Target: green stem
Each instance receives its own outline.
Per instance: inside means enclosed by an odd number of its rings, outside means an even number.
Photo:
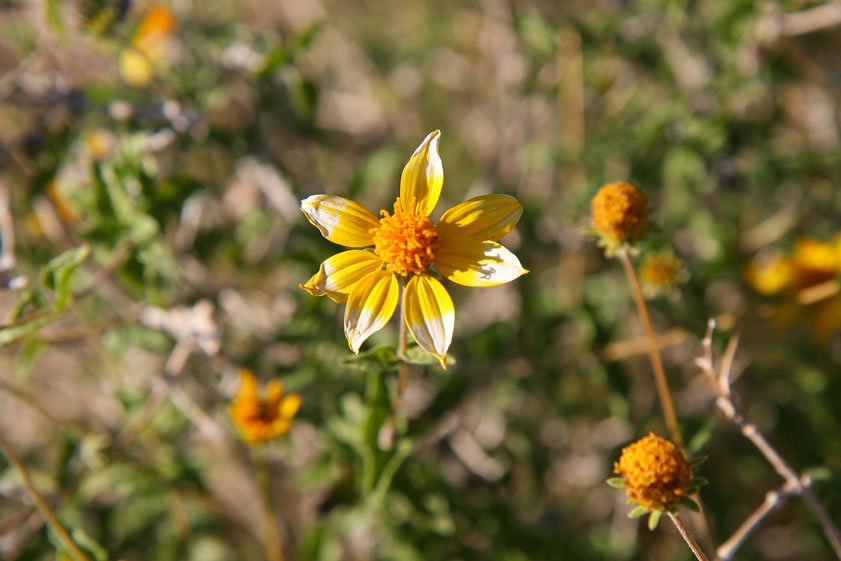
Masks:
[[[46,501],[36,489],[29,473],[24,464],[5,441],[0,438],[0,451],[5,455],[9,462],[19,474],[25,487],[43,518],[62,544],[63,548],[72,556],[75,561],[91,561],[90,557],[81,550],[58,519]]]
[[[281,539],[277,529],[278,523],[273,506],[272,477],[270,469],[263,450],[252,448],[256,481],[262,498],[262,507],[261,518],[264,547],[269,561],[284,561],[284,556]]]

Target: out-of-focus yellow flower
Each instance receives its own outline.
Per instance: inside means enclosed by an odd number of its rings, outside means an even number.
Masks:
[[[175,15],[171,8],[163,4],[155,4],[148,9],[140,23],[133,37],[130,46],[123,50],[120,54],[119,64],[121,76],[129,84],[136,87],[141,87],[147,85],[155,75],[156,69],[166,66],[172,52],[171,37],[176,25]]]
[[[648,201],[644,193],[633,185],[627,182],[605,183],[591,200],[591,224],[608,248],[620,244],[638,241],[644,233],[648,219],[647,215]]]
[[[664,510],[673,510],[689,495],[692,478],[691,465],[671,441],[649,432],[649,435],[624,448],[619,461],[614,463],[614,473],[620,474],[624,479],[624,483],[629,499],[647,511]]]
[[[662,293],[677,284],[684,281],[687,275],[682,262],[672,251],[666,250],[645,255],[642,260],[639,271],[641,282],[645,291],[652,296]]]
[[[415,151],[402,173],[400,191],[392,214],[382,209],[380,218],[354,201],[331,195],[313,195],[302,201],[301,207],[307,218],[330,241],[351,248],[373,247],[373,251],[354,249],[337,254],[323,262],[318,273],[300,287],[315,296],[326,295],[337,303],[346,303],[344,326],[350,349],[357,353],[365,340],[386,325],[396,310],[403,284],[403,320],[420,347],[436,356],[445,370],[447,352],[453,336],[455,312],[452,300],[444,286],[429,270],[434,265],[440,274],[458,284],[475,287],[494,286],[511,281],[526,273],[516,256],[497,242],[517,224],[523,209],[514,197],[506,195],[487,195],[475,197],[446,211],[436,226],[429,218],[438,201],[443,183],[443,170],[438,148],[440,133],[436,130],[428,135]]]
[[[801,290],[834,278],[841,274],[841,258],[837,244],[833,242],[826,242],[809,238],[801,238],[796,241],[792,258],[793,272],[793,282],[796,290]]]
[[[286,433],[291,426],[292,420],[300,406],[300,396],[296,394],[284,395],[283,383],[278,380],[272,380],[266,385],[263,397],[259,395],[256,379],[251,371],[244,369],[240,373],[240,386],[229,409],[232,419],[242,438],[246,443],[255,444],[266,441]]]
[[[768,296],[779,293],[790,286],[793,276],[793,266],[790,258],[774,251],[761,253],[750,262],[744,273],[746,281],[755,290],[761,294]]]

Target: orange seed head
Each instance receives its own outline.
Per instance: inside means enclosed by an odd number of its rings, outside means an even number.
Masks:
[[[623,476],[627,493],[630,499],[649,511],[668,509],[683,497],[687,497],[687,492],[692,476],[690,464],[671,441],[650,433],[649,435],[625,447],[619,460],[614,465],[614,472]]]

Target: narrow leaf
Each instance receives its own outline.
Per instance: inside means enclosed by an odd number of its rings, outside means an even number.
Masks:
[[[612,487],[617,488],[625,488],[626,486],[625,481],[623,477],[614,477],[606,480],[606,483]]]
[[[650,511],[641,506],[637,506],[636,508],[629,512],[627,516],[630,518],[638,518],[646,514]]]
[[[656,529],[661,519],[663,512],[662,510],[655,510],[650,514],[648,521],[648,527],[651,532]]]

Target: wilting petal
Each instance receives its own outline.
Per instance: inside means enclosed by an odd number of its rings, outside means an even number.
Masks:
[[[382,267],[382,260],[373,252],[361,250],[349,250],[332,256],[322,263],[318,272],[306,283],[298,286],[314,296],[326,295],[335,302],[340,303],[346,302],[355,285],[364,277]]]
[[[403,210],[407,213],[428,216],[437,204],[443,184],[443,169],[438,150],[440,131],[436,130],[428,135],[415,151],[403,171],[401,176],[400,199]]]
[[[446,370],[446,354],[453,338],[455,313],[452,300],[447,291],[439,281],[426,274],[414,276],[407,284],[404,296],[404,320],[420,347],[438,357],[442,367]]]
[[[362,344],[369,336],[383,328],[392,316],[398,303],[399,297],[399,282],[396,276],[390,271],[377,270],[359,281],[350,295],[346,306],[345,317],[345,333],[350,347],[356,354]]]
[[[373,245],[373,239],[369,231],[373,228],[379,227],[379,220],[376,215],[366,208],[353,201],[342,197],[329,195],[313,195],[301,201],[301,208],[310,222],[320,230],[323,236],[332,242],[348,247],[365,247]]]
[[[467,286],[476,287],[494,286],[511,281],[528,272],[523,268],[515,255],[500,244],[490,241],[483,241],[473,238],[465,239],[448,239],[446,243],[441,243],[436,249],[435,265],[442,274],[451,281]]]
[[[440,237],[470,236],[484,240],[498,241],[515,226],[522,214],[522,206],[513,196],[498,194],[474,197],[453,207],[444,213],[437,227]]]

